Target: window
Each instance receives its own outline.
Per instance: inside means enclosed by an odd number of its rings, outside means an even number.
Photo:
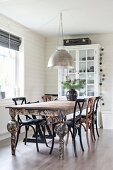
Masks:
[[[17,37],[1,30],[0,31],[0,99],[9,98],[10,98],[22,95],[23,90],[20,88],[22,87],[21,85],[23,80],[21,76],[22,73],[23,73],[22,70],[19,69],[23,67],[19,65],[23,63],[22,60],[21,54],[19,51],[19,47],[21,43],[21,41],[17,41],[20,43],[18,43],[15,41]],[[20,40],[19,38],[18,40]],[[21,77],[21,80],[20,78]]]

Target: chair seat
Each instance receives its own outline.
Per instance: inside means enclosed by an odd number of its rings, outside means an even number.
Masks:
[[[82,112],[82,116],[81,114],[82,118],[84,118],[86,117],[86,110],[85,108]],[[90,108],[88,108],[88,113],[90,113]]]
[[[67,125],[72,127],[73,121],[72,119],[68,120],[66,122]]]
[[[72,127],[73,125],[73,118],[69,119],[66,121],[66,123],[67,125]],[[75,120],[76,124],[77,124],[81,117],[79,114],[78,116],[76,116]]]
[[[29,119],[22,121],[22,125],[26,126],[24,125],[28,126],[26,125],[32,125],[41,124],[41,125],[45,123],[46,120],[42,118],[43,119]]]
[[[82,112],[82,117],[85,116],[86,116],[86,109],[83,109]]]
[[[86,115],[82,115],[82,118],[86,118]]]

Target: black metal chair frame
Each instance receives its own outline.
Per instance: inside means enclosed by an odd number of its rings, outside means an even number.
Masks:
[[[73,117],[73,118],[66,121],[68,128],[68,129],[71,134],[74,148],[75,157],[77,157],[76,141],[77,140],[75,140],[77,132],[78,130],[78,132],[80,143],[81,148],[84,153],[83,143],[82,142],[81,127],[81,116],[83,108],[85,101],[85,99],[77,99],[75,102]],[[77,114],[78,112],[78,116]]]
[[[99,136],[98,127],[97,122],[97,118],[98,108],[100,97],[101,96],[99,96],[95,98],[93,109],[92,120],[92,128],[93,132],[94,140],[96,140],[95,133],[95,129],[96,127],[96,131],[98,138]]]
[[[47,147],[51,147],[50,148],[49,154],[52,154],[53,149],[54,145],[54,140],[56,136],[56,134],[54,130],[55,129],[55,125],[58,123],[54,123],[54,119],[56,119],[56,117],[51,117],[51,123],[50,121],[48,125],[48,116],[47,118],[46,127],[45,125],[48,135],[45,135],[45,138],[48,139],[52,139],[51,144],[51,146],[48,146],[48,144],[46,144]],[[53,101],[51,100],[53,100],[53,96],[51,95],[44,95],[43,97],[42,95],[43,102]],[[50,127],[51,124],[51,129]],[[55,100],[57,100],[56,98]]]
[[[38,152],[39,152],[38,141],[38,139],[39,135],[42,139],[43,137],[43,139],[46,144],[47,145],[45,137],[45,122],[46,122],[45,118],[39,119],[37,119],[35,115],[32,115],[32,117],[30,117],[27,115],[25,115],[26,119],[27,120],[21,120],[20,116],[18,114],[17,117],[17,121],[19,124],[19,128],[17,132],[17,136],[16,145],[17,146],[18,141],[21,128],[21,127],[25,126],[25,136],[24,141],[26,146],[27,138],[27,136],[29,128],[30,127],[32,128],[34,132],[35,140],[37,151]],[[13,102],[14,100],[15,105],[19,104],[16,102],[21,101],[20,105],[21,104],[30,104],[32,103],[30,102],[26,103],[26,97],[19,97],[17,98],[12,98]],[[34,103],[40,102],[38,101],[36,102],[31,102]],[[35,124],[35,129],[34,127]]]

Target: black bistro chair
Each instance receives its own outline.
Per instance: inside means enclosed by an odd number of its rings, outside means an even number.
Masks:
[[[97,115],[98,111],[99,101],[101,99],[100,96],[97,96],[95,99],[93,108],[92,121],[92,128],[94,139],[95,140],[96,140],[95,135],[95,129],[98,137],[99,137],[98,127],[97,122]]]
[[[54,122],[57,120],[57,116],[51,116],[53,117],[49,116],[46,116],[46,121],[47,119],[46,123],[45,130],[47,134],[46,136],[45,134],[45,138],[47,139],[51,139],[51,147],[49,143],[49,146],[48,145],[46,141],[46,145],[47,147],[50,147],[49,155],[50,153],[51,155],[54,147],[54,140],[56,136],[56,134],[54,130],[55,128],[56,123]],[[46,95],[42,96],[43,103],[44,102],[54,101],[53,100],[53,96],[51,95]]]
[[[17,121],[19,124],[19,128],[17,132],[16,147],[18,142],[18,141],[21,128],[22,127],[24,126],[25,128],[25,137],[24,142],[25,140],[25,146],[27,141],[27,136],[29,128],[30,126],[33,129],[34,133],[34,134],[36,141],[35,140],[37,150],[39,153],[38,140],[38,136],[43,136],[44,138],[45,134],[45,122],[46,122],[45,118],[42,118],[44,117],[38,119],[35,115],[31,115],[33,116],[31,117],[27,115],[25,115],[25,120],[22,120],[20,117],[20,115],[17,115]],[[32,104],[29,102],[27,103],[26,101],[26,97],[19,97],[15,98],[12,98],[13,101],[15,105],[21,104]],[[40,102],[38,101],[36,102],[32,102],[35,103]],[[46,141],[45,142],[46,144]]]
[[[85,101],[85,99],[77,99],[75,102],[74,110],[73,114],[73,118],[69,119],[66,121],[68,128],[68,132],[72,133],[71,134],[74,148],[75,157],[77,157],[76,141],[75,140],[77,132],[78,132],[80,143],[80,145],[83,152],[84,150],[82,142],[81,129],[81,116]],[[66,143],[67,146],[68,141],[68,137]]]

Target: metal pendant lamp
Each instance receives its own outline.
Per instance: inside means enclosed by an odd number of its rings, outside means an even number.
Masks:
[[[62,13],[60,13],[60,23],[62,35],[62,49],[61,46],[59,50],[57,46],[57,50],[50,56],[48,63],[48,67],[54,68],[58,68],[62,67],[61,68],[63,67],[72,68],[74,63],[73,57],[71,56],[67,50],[66,51],[63,45],[63,30],[62,17]]]

